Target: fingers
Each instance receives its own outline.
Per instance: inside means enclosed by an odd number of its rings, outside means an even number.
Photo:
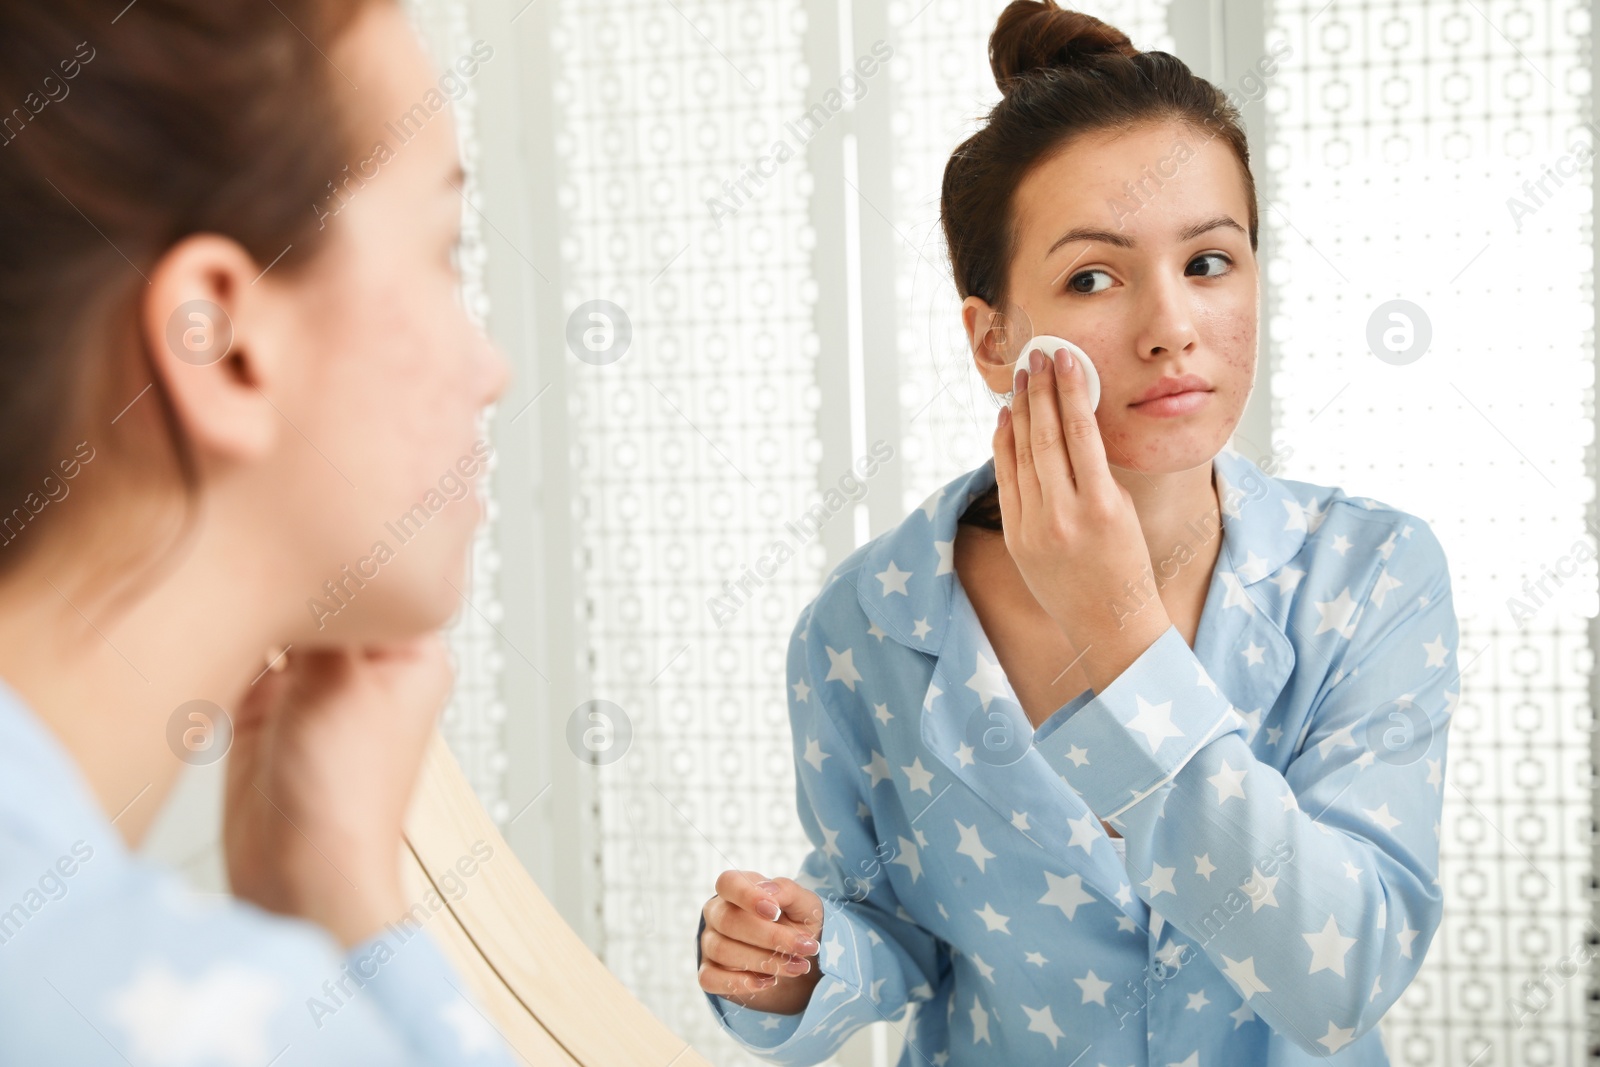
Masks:
[[[1072,486],[1072,473],[1062,439],[1062,420],[1056,397],[1057,392],[1055,366],[1049,354],[1034,348],[1027,353],[1029,372],[1027,389],[1030,414],[1030,444],[1033,462],[1039,483],[1040,498],[1044,507],[1048,508],[1059,501],[1064,492],[1070,493]]]
[[[815,956],[820,949],[818,940],[804,928],[785,922],[769,922],[716,896],[708,902],[704,911],[707,930],[713,930],[731,939],[750,946],[764,953],[793,957]]]
[[[999,410],[996,428],[993,435],[992,444],[995,461],[996,484],[1002,519],[1002,527],[1014,527],[1020,522],[1016,454],[1013,442],[1013,429],[1011,407],[1002,405]]]
[[[778,979],[773,975],[731,970],[703,957],[699,975],[699,982],[702,989],[711,994],[730,997],[769,989]]]
[[[702,957],[730,970],[745,971],[782,976],[796,976],[807,973],[812,969],[812,960],[805,954],[787,952],[750,943],[721,929],[713,928],[709,919],[701,941]],[[731,918],[738,919],[740,914],[736,912]],[[743,918],[751,918],[746,913]]]
[[[1087,382],[1080,360],[1073,359],[1068,349],[1062,348],[1053,353],[1051,361],[1067,458],[1076,488],[1081,492],[1114,493],[1103,443],[1094,412],[1089,407]]]
[[[1042,498],[1032,450],[1030,373],[1026,368],[1026,356],[1018,362],[1012,397],[1010,427],[1014,454],[1019,520],[1038,511]]]

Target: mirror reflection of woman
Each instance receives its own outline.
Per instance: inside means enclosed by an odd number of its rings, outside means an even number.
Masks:
[[[127,6],[58,0],[0,12],[0,100],[7,109],[44,86],[52,101],[11,122],[0,158],[0,677],[0,1062],[14,1064],[494,1065],[516,1062],[400,888],[401,821],[451,679],[439,627],[461,608],[470,540],[479,515],[470,484],[485,455],[476,421],[507,383],[507,364],[465,315],[454,258],[462,209],[454,124],[444,109],[398,147],[384,126],[438,90],[436,73],[399,5],[387,0],[148,0]],[[217,747],[228,747],[223,840],[231,896],[205,899],[135,852],[183,768]],[[383,139],[393,153],[359,184],[345,174]]]
[[[1053,4],[1019,0],[1001,14],[989,51],[1003,99],[946,166],[941,212],[975,367],[993,393],[1016,393],[999,411],[990,462],[951,481],[899,525],[846,558],[796,623],[787,670],[801,824],[814,846],[794,879],[727,870],[701,913],[699,982],[725,1032],[773,1063],[816,1064],[865,1024],[886,1020],[906,1038],[901,1064],[1388,1063],[1376,1024],[1415,976],[1439,923],[1438,836],[1447,725],[1459,688],[1450,576],[1442,546],[1418,516],[1338,488],[1274,477],[1228,446],[1253,385],[1259,317],[1258,212],[1244,135],[1225,97],[1167,53],[1139,53],[1118,29]],[[1031,334],[1064,336],[1093,359],[1103,392],[1093,413],[1071,353],[1022,351]]]

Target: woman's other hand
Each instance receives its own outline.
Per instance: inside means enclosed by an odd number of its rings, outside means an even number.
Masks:
[[[268,670],[250,687],[238,710],[227,776],[223,837],[228,872],[233,893],[274,912],[302,917],[322,924],[350,948],[405,912],[398,864],[405,817],[425,749],[453,681],[442,635],[436,632],[417,639],[365,648],[294,649],[284,670]]]
[[[754,871],[726,870],[716,880],[717,893],[703,908],[705,927],[701,940],[700,988],[755,1010],[791,1015],[803,1012],[822,973],[815,957],[819,951],[823,913],[821,897],[788,878],[769,880]]]
[[[1009,408],[1002,408],[992,444],[1005,545],[1033,595],[1082,654],[1085,668],[1098,691],[1172,624],[1158,596],[1146,598],[1142,608],[1128,590],[1153,588],[1150,553],[1131,495],[1111,474],[1094,413],[1088,408],[1085,375],[1064,350],[1037,355],[1030,351]]]

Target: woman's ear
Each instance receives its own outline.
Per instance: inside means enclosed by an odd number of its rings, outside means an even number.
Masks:
[[[962,303],[962,319],[977,370],[991,391],[1003,395],[1011,392],[1015,367],[1010,352],[1028,337],[1010,337],[1011,325],[1003,313],[993,308],[981,297],[969,296]]]
[[[270,450],[280,431],[276,409],[263,391],[277,375],[270,366],[279,346],[271,323],[277,314],[267,282],[256,284],[264,272],[237,241],[214,234],[194,234],[172,246],[153,268],[141,308],[141,328],[155,374],[160,376],[185,435],[198,452],[238,459],[256,458]]]

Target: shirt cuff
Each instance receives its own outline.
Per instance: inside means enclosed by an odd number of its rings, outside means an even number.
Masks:
[[[1245,728],[1245,721],[1211,678],[1175,625],[1171,625],[1100,694],[1081,694],[1061,710],[1079,707],[1057,727],[1035,744],[1050,765],[1098,816],[1116,825],[1115,817],[1171,780],[1199,749],[1227,731]]]

